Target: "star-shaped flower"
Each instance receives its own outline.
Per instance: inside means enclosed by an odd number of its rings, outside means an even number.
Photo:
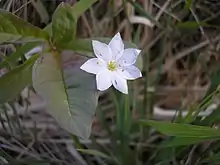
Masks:
[[[124,49],[124,45],[119,32],[112,39],[109,43],[108,45],[95,40],[92,41],[92,44],[94,52],[97,58],[94,58],[90,59],[83,64],[80,68],[85,71],[89,73],[96,74],[97,89],[101,91],[107,90],[107,89],[113,85],[116,89],[125,94],[128,94],[128,91],[127,80],[133,80],[143,76],[142,75],[139,69],[134,65],[138,56],[141,51],[142,50],[132,48]]]

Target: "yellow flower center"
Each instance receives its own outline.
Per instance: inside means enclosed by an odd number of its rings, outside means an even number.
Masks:
[[[107,66],[107,68],[111,71],[115,71],[117,68],[117,63],[114,61],[110,61]]]

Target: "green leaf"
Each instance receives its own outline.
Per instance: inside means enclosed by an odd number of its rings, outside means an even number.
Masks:
[[[93,53],[91,52],[93,52],[92,43],[92,39],[75,39],[77,40],[72,40],[72,41],[66,44],[61,46],[62,49],[67,50],[71,50],[79,52],[83,52],[83,53],[85,52],[87,56],[94,57]]]
[[[111,157],[103,153],[96,150],[88,149],[77,149],[78,151],[83,153],[86,154],[94,156],[97,156],[101,158],[108,159],[114,161]]]
[[[88,9],[97,1],[99,0],[81,0],[75,4],[72,8],[72,11],[73,9],[75,15],[77,19]]]
[[[52,23],[50,23],[50,24],[46,26],[43,30],[47,32],[51,37],[53,36]]]
[[[77,21],[79,17],[80,16],[95,3],[98,0],[81,0],[75,4],[72,8],[72,13],[73,11],[76,21]],[[50,35],[51,37],[52,35],[52,25],[51,23],[45,27],[44,30],[48,32]]]
[[[31,84],[32,66],[37,58],[39,56],[34,56],[31,58],[23,64],[15,68],[9,72],[3,75],[0,79],[0,104],[6,102],[10,101],[16,97],[22,89],[24,89],[27,85]]]
[[[74,39],[75,38],[77,21],[76,18],[76,17],[70,5],[69,5],[65,3],[61,3],[57,8],[54,14],[53,13],[52,22],[53,39],[53,43],[55,43],[55,45],[60,45],[65,44]]]
[[[186,1],[185,4],[184,9],[185,9],[189,10],[191,7],[193,3],[193,0],[184,0]]]
[[[216,140],[216,138],[207,138],[191,137],[193,138],[189,137],[174,137],[172,138],[162,142],[159,146],[162,147],[170,147],[185,146],[194,144],[203,142],[211,140]]]
[[[208,127],[200,126],[193,125],[187,124],[171,123],[158,121],[148,120],[141,120],[140,123],[146,125],[152,126],[153,127],[157,130],[167,135],[172,136],[181,137],[200,138],[220,138],[220,131],[216,129]]]
[[[15,66],[17,61],[20,57],[24,56],[25,53],[37,46],[41,44],[37,42],[32,42],[34,43],[28,43],[22,46],[16,50],[16,52],[11,53],[9,56],[5,57],[5,59],[1,62],[0,63],[0,69],[5,68],[12,66]]]
[[[182,22],[178,23],[175,25],[177,28],[184,29],[197,29],[201,26],[213,26],[206,23],[207,22],[203,22],[189,21],[185,21],[187,22]]]
[[[97,40],[101,42],[103,42],[107,44],[110,42],[111,38],[99,37],[94,37],[96,38],[84,39],[80,39],[74,40],[70,42],[65,45],[62,46],[63,49],[77,51],[77,52],[81,52],[82,54],[90,57],[94,57],[92,45],[92,40]],[[143,67],[142,55],[140,54],[137,59],[136,65],[141,71]],[[137,46],[133,43],[126,41],[124,41],[125,48],[137,48]]]
[[[76,61],[73,57],[77,57],[75,53],[65,51],[60,55],[50,53],[48,54],[43,54],[35,64],[33,68],[33,85],[35,89],[39,94],[47,103],[47,109],[50,114],[57,120],[61,127],[74,134],[82,138],[86,139],[90,136],[92,120],[95,112],[98,100],[98,92],[96,86],[95,76],[81,70],[80,67],[85,60]]]
[[[16,16],[9,12],[2,10],[0,10],[0,21],[1,19],[0,28],[0,45],[1,43],[10,42],[8,43],[17,42],[26,42],[43,41],[47,41],[49,40],[49,36],[48,33],[34,26],[29,23],[22,20]]]

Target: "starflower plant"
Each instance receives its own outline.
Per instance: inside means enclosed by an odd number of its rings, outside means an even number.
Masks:
[[[94,40],[92,42],[93,49],[96,56],[96,58],[94,58],[90,59],[83,64],[80,68],[85,71],[92,74],[96,74],[96,78],[97,88],[98,90],[102,91],[106,90],[113,85],[116,89],[125,94],[128,94],[128,91],[127,80],[133,80],[143,76],[141,72],[135,65],[136,60],[141,51],[141,50],[133,48],[124,49],[124,45],[119,32],[112,39],[109,43],[108,45],[104,43]]]

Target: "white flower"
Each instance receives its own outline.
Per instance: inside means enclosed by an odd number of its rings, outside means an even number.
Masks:
[[[127,80],[133,80],[143,76],[142,75],[139,69],[134,65],[138,56],[141,51],[137,49],[132,48],[124,49],[124,45],[119,32],[112,39],[108,45],[94,40],[92,42],[93,49],[95,54],[97,58],[94,58],[90,59],[83,64],[80,68],[85,71],[96,75],[97,88],[101,91],[107,90],[112,85],[118,90],[125,94],[128,94],[128,91]]]

